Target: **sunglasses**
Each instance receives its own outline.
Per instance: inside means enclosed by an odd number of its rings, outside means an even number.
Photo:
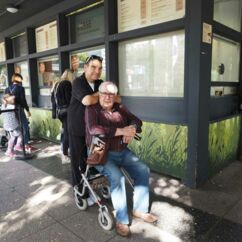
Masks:
[[[85,61],[85,64],[87,64],[91,61],[93,60],[97,60],[101,62],[103,61],[103,58],[99,56],[95,55],[90,55],[92,56],[87,57]]]

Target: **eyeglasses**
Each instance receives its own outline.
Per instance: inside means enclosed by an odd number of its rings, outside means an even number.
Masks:
[[[88,59],[85,60],[85,64],[87,64],[92,60],[97,60],[101,62],[103,61],[103,58],[99,56],[95,55],[92,55],[86,58]]]
[[[103,92],[99,92],[101,95],[106,96],[112,97],[116,95],[112,93]]]

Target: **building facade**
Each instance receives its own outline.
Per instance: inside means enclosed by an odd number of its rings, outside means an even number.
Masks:
[[[60,122],[51,119],[51,109],[50,94],[53,83],[59,80],[61,75],[66,68],[71,68],[73,56],[79,58],[78,74],[82,74],[85,58],[92,54],[104,57],[102,79],[117,82],[122,100],[129,109],[144,121],[142,140],[131,144],[130,148],[147,163],[152,170],[179,178],[188,186],[196,187],[237,158],[239,150],[241,119],[240,114],[241,72],[241,0],[92,0],[69,0],[62,1],[0,32],[0,88],[2,93],[9,84],[11,75],[15,72],[21,73],[25,79],[23,83],[32,112],[31,125],[32,135],[53,140],[59,140]]]

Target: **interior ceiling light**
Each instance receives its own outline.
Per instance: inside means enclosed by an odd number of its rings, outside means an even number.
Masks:
[[[11,13],[15,13],[18,12],[18,8],[13,6],[14,5],[10,5],[8,6],[7,6],[6,10]]]

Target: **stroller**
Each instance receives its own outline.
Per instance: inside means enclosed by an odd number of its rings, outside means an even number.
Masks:
[[[6,131],[4,129],[0,128],[0,148],[6,148],[7,147],[8,139],[7,137],[8,135]]]
[[[78,189],[78,185],[74,187],[74,192],[75,200],[77,207],[81,210],[86,210],[88,207],[87,199],[88,193],[92,195],[95,201],[99,208],[98,221],[100,226],[105,230],[111,230],[114,225],[114,219],[112,214],[109,210],[107,206],[103,204],[101,200],[95,191],[99,190],[103,198],[108,199],[111,197],[110,189],[108,181],[106,177],[100,173],[93,176],[90,173],[90,168],[93,166],[87,163],[86,172],[81,174],[81,180],[80,184],[82,188],[80,192]],[[92,152],[94,146],[99,146],[105,143],[98,137],[94,136],[92,139],[92,143],[88,153],[88,157]],[[127,182],[133,187],[133,182],[124,168],[120,167],[120,169],[123,173]]]

